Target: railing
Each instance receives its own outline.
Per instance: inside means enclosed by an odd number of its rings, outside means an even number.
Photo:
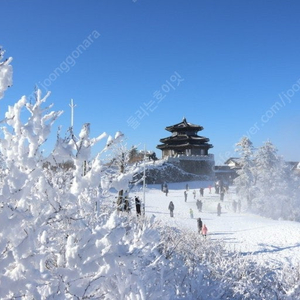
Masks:
[[[165,159],[168,161],[172,161],[185,160],[214,160],[214,154],[209,154],[207,155],[188,155],[190,156],[182,155],[178,155],[173,157],[169,157]]]

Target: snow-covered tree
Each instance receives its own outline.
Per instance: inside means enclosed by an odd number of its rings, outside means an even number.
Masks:
[[[119,140],[119,144],[114,144],[113,149],[111,155],[110,166],[115,169],[115,172],[108,175],[108,179],[111,183],[111,187],[118,191],[117,205],[117,209],[121,211],[129,209],[129,194],[130,190],[133,186],[137,184],[132,182],[135,175],[141,171],[141,167],[135,163],[131,162],[132,149],[128,149],[126,144],[124,140],[124,136],[121,132],[117,132],[115,139]]]
[[[298,211],[295,201],[298,195],[297,191],[298,189],[297,184],[298,180],[293,173],[282,157],[278,155],[276,147],[269,141],[266,141],[257,151],[255,157],[255,168],[258,178],[256,186],[257,186],[257,191],[255,199],[254,198],[256,208],[259,213],[266,216],[274,218],[294,219],[295,211]]]
[[[253,193],[254,192],[253,187],[255,183],[255,174],[253,158],[254,152],[254,148],[252,143],[248,137],[243,137],[236,145],[236,152],[240,153],[240,158],[238,161],[240,168],[237,172],[238,176],[234,181],[238,188],[238,192],[240,196],[247,199],[248,208],[250,209],[252,205],[252,201]]]
[[[55,148],[49,156],[45,157],[41,148],[47,140],[54,122],[63,112],[49,111],[53,105],[43,108],[44,103],[51,93],[42,98],[38,89],[35,104],[29,104],[24,96],[13,106],[9,108],[2,123],[3,139],[0,140],[0,148],[3,159],[2,174],[2,186],[0,198],[0,222],[1,232],[0,241],[1,268],[3,272],[0,279],[1,283],[5,288],[0,290],[0,298],[28,297],[43,298],[41,295],[57,296],[66,299],[74,296],[69,289],[71,282],[84,278],[88,278],[88,282],[97,276],[95,270],[82,270],[80,265],[84,264],[81,252],[95,244],[95,240],[92,234],[99,222],[99,213],[96,209],[96,202],[102,200],[95,191],[100,188],[102,165],[98,154],[93,160],[91,156],[91,147],[106,134],[90,140],[88,126],[84,125],[77,140],[71,136],[63,139],[58,136]],[[64,171],[62,167],[64,161],[71,162],[64,179],[62,183],[59,177]],[[25,109],[29,114],[27,121],[23,122],[22,113]],[[110,139],[105,149],[114,143],[115,139]],[[83,172],[84,162],[88,162],[88,168]],[[28,277],[31,282],[28,286]]]
[[[2,99],[4,95],[4,93],[8,87],[12,86],[13,81],[12,80],[12,76],[13,72],[12,65],[10,64],[12,60],[12,58],[10,57],[4,61],[3,60],[5,51],[3,50],[1,46],[0,47],[0,99]]]
[[[248,208],[253,210],[264,216],[275,218],[281,218],[293,220],[298,220],[300,215],[299,210],[299,180],[282,157],[278,155],[276,147],[269,141],[255,151],[251,142],[248,138],[243,138],[237,145],[237,150],[240,154],[239,162],[241,169],[237,171],[239,176],[235,179],[235,183],[240,196],[246,198],[248,203]]]

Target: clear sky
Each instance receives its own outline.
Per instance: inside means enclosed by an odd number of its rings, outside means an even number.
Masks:
[[[64,114],[56,123],[54,129],[61,124],[65,133],[70,125],[70,99],[73,98],[76,105],[74,115],[74,128],[78,133],[83,123],[91,123],[91,136],[95,137],[103,132],[113,135],[120,130],[126,135],[128,147],[134,145],[156,151],[157,156],[161,157],[160,150],[156,149],[159,139],[170,135],[164,127],[178,123],[185,117],[189,122],[203,126],[204,130],[198,134],[209,138],[214,147],[209,152],[215,154],[216,163],[223,163],[228,157],[235,156],[234,145],[246,134],[257,148],[269,139],[287,160],[300,160],[299,146],[300,110],[300,2],[296,0],[243,1],[239,0],[133,0],[106,1],[96,0],[55,0],[49,1],[27,0],[1,0],[0,43],[6,50],[6,57],[13,56],[14,83],[0,103],[1,119],[8,105],[12,105],[23,95],[31,96],[36,84],[45,93],[47,89],[52,92],[49,102],[54,102],[54,110],[63,110]]]

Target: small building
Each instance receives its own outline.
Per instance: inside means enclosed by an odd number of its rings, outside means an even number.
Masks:
[[[300,176],[300,162],[294,161],[289,161],[285,163],[287,163],[287,164],[294,173],[295,174],[298,176]]]
[[[183,118],[182,122],[165,128],[168,131],[172,133],[171,136],[160,139],[161,144],[156,147],[162,151],[162,158],[166,160],[167,162],[172,163],[184,171],[190,173],[202,176],[203,180],[206,179],[210,180],[214,178],[214,155],[208,153],[209,149],[213,147],[213,145],[209,143],[209,138],[198,135],[198,132],[203,130],[202,126],[187,122],[186,118]]]
[[[226,185],[230,185],[232,184],[234,179],[238,176],[236,170],[237,169],[231,168],[227,165],[218,165],[220,166],[215,166],[215,175],[217,180],[222,180]]]
[[[229,168],[234,169],[240,169],[239,158],[237,157],[232,157],[228,159],[227,159],[224,164],[228,166]]]

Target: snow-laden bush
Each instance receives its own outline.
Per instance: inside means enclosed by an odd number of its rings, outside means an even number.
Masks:
[[[174,228],[164,227],[161,236],[163,245],[162,250],[165,256],[174,266],[173,276],[178,278],[173,280],[175,284],[181,282],[180,288],[177,288],[181,296],[177,299],[240,299],[250,300],[273,299],[290,300],[299,298],[300,285],[299,284],[299,260],[296,259],[294,268],[274,269],[266,264],[260,264],[256,261],[255,254],[251,255],[246,255],[236,252],[226,251],[222,243],[208,239],[201,238],[197,233],[187,230],[179,230]],[[181,264],[188,268],[181,273],[182,269],[176,269]]]
[[[41,92],[37,91],[35,104],[29,104],[24,96],[13,106],[8,108],[2,128],[3,137],[0,141],[1,156],[2,160],[1,169],[0,221],[1,225],[0,242],[1,287],[0,292],[1,298],[10,298],[28,295],[38,299],[41,294],[60,295],[58,291],[65,282],[63,274],[67,274],[70,267],[75,266],[80,256],[82,245],[78,244],[83,242],[85,237],[92,243],[94,238],[92,234],[99,222],[99,212],[102,197],[99,193],[99,186],[102,174],[107,168],[102,165],[98,154],[93,160],[91,156],[91,148],[94,144],[105,136],[105,133],[94,139],[89,138],[89,127],[85,125],[76,139],[73,134],[65,139],[58,137],[56,145],[50,156],[45,157],[41,148],[47,140],[54,122],[63,112],[49,111],[52,106],[46,108],[42,107],[49,95],[49,93],[42,99]],[[117,139],[109,138],[109,145],[113,145]],[[24,123],[24,110],[30,116]],[[71,280],[78,280],[76,276],[70,275]],[[66,168],[66,160],[70,166]],[[105,150],[110,147],[106,145]]]

